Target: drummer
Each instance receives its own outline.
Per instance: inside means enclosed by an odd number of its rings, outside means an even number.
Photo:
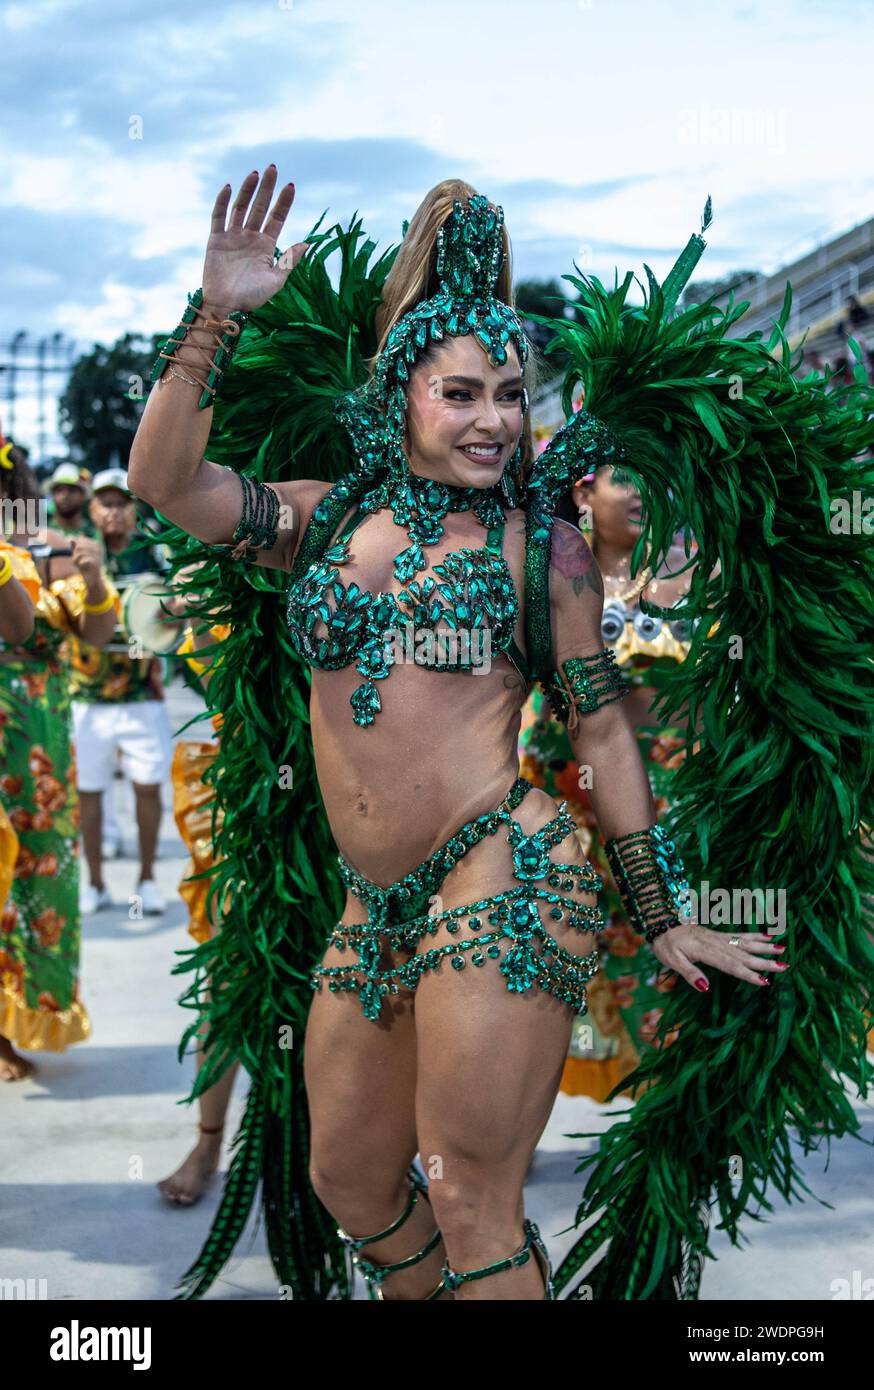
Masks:
[[[173,751],[171,730],[162,683],[160,658],[139,649],[137,636],[128,633],[120,619],[112,642],[100,650],[71,638],[72,707],[84,854],[91,883],[82,885],[80,906],[83,916],[113,904],[103,878],[102,795],[111,788],[117,750],[134,791],[140,860],[139,880],[134,891],[143,914],[161,914],[167,906],[154,881],[154,860],[162,814],[161,784],[169,775]],[[121,591],[138,577],[166,570],[167,560],[160,548],[137,536],[137,515],[125,470],[111,467],[94,475],[89,513],[104,548],[105,567]]]

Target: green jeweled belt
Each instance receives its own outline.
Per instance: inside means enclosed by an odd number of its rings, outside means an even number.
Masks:
[[[554,819],[528,837],[510,814],[531,786],[519,778],[501,807],[464,825],[435,855],[389,888],[382,888],[363,877],[340,856],[341,873],[346,884],[368,909],[368,922],[347,926],[339,922],[326,943],[342,951],[351,948],[358,954],[357,964],[315,968],[311,978],[314,989],[326,978],[331,991],[357,991],[365,1017],[377,1021],[386,995],[414,989],[425,970],[436,969],[447,955],[454,970],[464,969],[468,958],[475,968],[501,956],[500,941],[507,947],[500,966],[510,992],[521,992],[533,986],[549,991],[582,1014],[587,1010],[585,985],[599,967],[597,950],[582,958],[560,946],[542,924],[537,904],[543,900],[550,905],[550,917],[582,931],[600,931],[605,925],[602,913],[565,895],[570,890],[597,893],[602,886],[601,876],[589,866],[559,864],[549,860],[549,850],[577,828],[563,803]],[[473,902],[437,913],[422,911],[451,869],[473,844],[506,822],[510,825],[508,840],[514,855],[514,874],[521,885]],[[473,915],[468,925],[479,934],[413,956],[401,966],[380,969],[382,947],[413,952],[426,934],[435,934],[444,921],[450,935],[460,930],[459,917],[488,910],[491,932]],[[544,878],[549,888],[533,886]],[[534,952],[533,941],[539,941],[540,953]]]

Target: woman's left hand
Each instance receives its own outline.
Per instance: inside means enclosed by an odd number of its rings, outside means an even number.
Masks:
[[[761,971],[784,971],[789,965],[779,957],[784,948],[772,936],[765,933],[714,930],[697,924],[682,923],[658,935],[651,944],[652,951],[665,968],[679,974],[690,984],[702,991],[709,987],[708,978],[694,962],[700,962],[764,988],[771,982]]]

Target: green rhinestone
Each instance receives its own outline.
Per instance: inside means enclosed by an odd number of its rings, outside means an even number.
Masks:
[[[563,913],[560,907],[553,907],[550,912],[550,916],[553,920],[560,921],[563,919]]]
[[[493,944],[487,948],[487,952],[488,956],[494,959],[500,957],[500,948],[496,945]]]
[[[475,917],[471,917],[469,921],[469,925],[472,930],[479,930],[481,927],[481,921]]]
[[[456,970],[461,970],[465,968],[465,961],[463,957],[459,956],[453,956],[451,961],[452,967]]]
[[[485,957],[481,951],[475,951],[470,958],[472,963],[476,966],[482,966],[485,962]]]

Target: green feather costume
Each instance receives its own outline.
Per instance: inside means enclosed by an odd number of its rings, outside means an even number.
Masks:
[[[609,291],[594,279],[567,278],[580,294],[581,321],[551,320],[555,345],[569,354],[564,409],[581,381],[587,402],[540,456],[520,495],[528,516],[526,592],[529,667],[549,669],[548,572],[552,519],[557,498],[592,464],[619,461],[643,493],[646,520],[637,557],[658,562],[679,530],[699,546],[684,614],[700,618],[689,657],[672,675],[661,698],[665,718],[687,707],[699,736],[677,777],[673,830],[692,879],[726,887],[785,889],[792,968],[764,992],[715,971],[708,995],[677,987],[661,1021],[661,1037],[680,1025],[677,1041],[649,1053],[631,1079],[651,1082],[628,1119],[615,1123],[577,1170],[591,1169],[576,1218],[585,1228],[554,1280],[571,1298],[695,1298],[713,1209],[736,1244],[741,1217],[769,1209],[770,1186],[787,1199],[805,1192],[789,1143],[793,1131],[807,1152],[816,1138],[859,1130],[844,1082],[867,1088],[864,1010],[870,1006],[874,953],[865,906],[874,878],[861,831],[872,824],[874,565],[867,536],[833,530],[832,501],[872,491],[874,465],[858,455],[871,443],[874,394],[862,378],[841,393],[818,375],[799,380],[784,334],[790,292],[769,344],[758,334],[731,337],[746,306],[701,304],[676,314],[677,300],[705,244],[694,236],[661,288],[650,275],[643,305],[629,304],[630,275]],[[189,589],[208,595],[200,610],[232,625],[209,686],[208,703],[224,717],[221,748],[211,775],[224,820],[214,848],[221,861],[212,888],[224,910],[220,935],[189,953],[178,969],[196,974],[181,1002],[198,1014],[182,1039],[181,1052],[207,1018],[206,1060],[189,1099],[201,1094],[238,1057],[253,1079],[219,1211],[202,1253],[183,1279],[184,1296],[201,1297],[224,1266],[249,1215],[259,1184],[270,1253],[280,1282],[297,1299],[349,1298],[351,1281],[334,1223],[311,1189],[302,1057],[311,968],[343,904],[335,853],[315,777],[308,730],[309,671],[290,646],[282,603],[285,575],[240,564],[168,527],[181,563],[206,560]],[[299,475],[330,480],[365,467],[334,403],[365,382],[376,343],[374,316],[394,253],[377,259],[358,222],[310,235],[311,249],[270,303],[252,315],[217,399],[208,456],[268,482]],[[329,256],[339,261],[334,289],[325,267]]]
[[[178,566],[201,560],[203,568],[177,591],[206,596],[191,606],[194,618],[211,610],[232,626],[208,685],[209,707],[224,716],[219,753],[208,777],[224,820],[213,841],[219,862],[210,891],[220,906],[221,934],[184,954],[177,971],[195,973],[180,1002],[197,1014],[180,1043],[180,1056],[194,1037],[202,1015],[209,1019],[204,1062],[189,1099],[194,1099],[216,1082],[236,1057],[253,1078],[218,1213],[203,1249],[181,1284],[188,1298],[204,1294],[228,1260],[245,1225],[259,1188],[269,1249],[279,1282],[297,1300],[349,1297],[349,1268],[334,1224],[312,1190],[308,1175],[308,1120],[303,1078],[303,1037],[312,993],[308,978],[325,935],[338,919],[344,895],[314,769],[309,732],[309,671],[289,643],[283,600],[287,575],[231,561],[227,549],[204,545],[169,525],[161,535],[176,551]],[[268,481],[296,475],[332,480],[347,472],[354,461],[347,432],[335,417],[334,402],[365,379],[365,359],[376,351],[375,313],[394,252],[373,260],[374,247],[358,223],[309,234],[310,251],[280,292],[251,318],[217,400],[208,457]],[[327,262],[339,262],[336,289],[329,278]]]
[[[682,985],[672,991],[658,1030],[663,1041],[679,1025],[678,1039],[650,1053],[622,1084],[650,1083],[626,1121],[616,1122],[576,1171],[590,1171],[575,1223],[588,1226],[555,1274],[555,1285],[571,1298],[668,1299],[696,1297],[711,1219],[739,1245],[741,1217],[772,1210],[769,1190],[788,1200],[806,1191],[792,1149],[793,1135],[806,1153],[822,1138],[860,1131],[844,1085],[852,1082],[865,1097],[873,1072],[866,1058],[866,1020],[874,976],[870,905],[874,867],[864,828],[874,824],[874,553],[868,536],[838,528],[843,500],[873,494],[872,458],[874,394],[860,365],[852,388],[839,389],[815,373],[800,380],[784,333],[792,298],[789,286],[770,340],[735,334],[746,304],[718,307],[711,301],[669,316],[704,243],[694,236],[661,289],[651,276],[643,306],[628,304],[629,275],[610,292],[595,280],[566,277],[579,292],[582,322],[555,321],[555,341],[570,354],[564,397],[581,381],[587,409],[622,439],[624,468],[643,494],[646,520],[634,561],[650,548],[658,563],[677,530],[694,536],[698,549],[687,600],[671,617],[700,618],[688,659],[673,671],[658,704],[664,721],[683,708],[690,714],[687,757],[677,774],[670,830],[681,847],[691,883],[707,881],[715,888],[785,890],[789,970],[764,991],[712,969],[710,991],[703,996]],[[556,442],[572,453],[573,420]]]

